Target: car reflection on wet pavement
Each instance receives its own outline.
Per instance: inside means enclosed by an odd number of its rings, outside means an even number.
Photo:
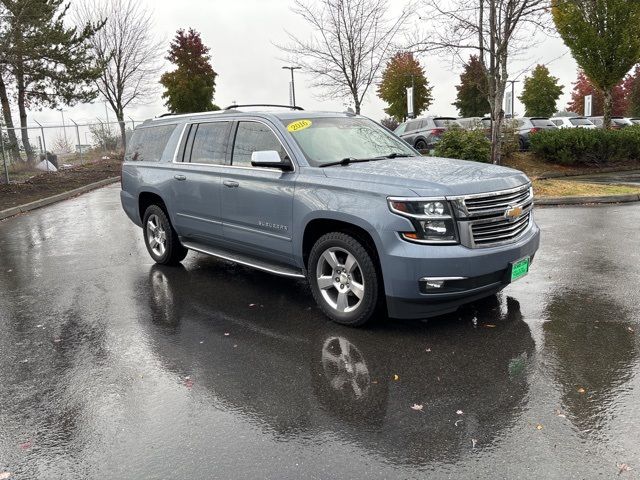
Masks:
[[[634,477],[640,469],[640,400],[638,340],[640,236],[629,226],[640,224],[639,206],[536,210],[544,241],[528,276],[507,288],[502,294],[465,307],[457,313],[423,322],[382,320],[362,330],[332,324],[318,311],[304,282],[276,277],[193,253],[176,269],[151,264],[137,229],[127,221],[118,204],[116,186],[0,223],[0,470],[17,479],[90,478],[552,478]]]

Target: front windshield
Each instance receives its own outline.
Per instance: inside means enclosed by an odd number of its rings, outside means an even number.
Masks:
[[[312,166],[320,166],[327,163],[340,161],[347,158],[352,159],[370,159],[394,154],[399,155],[418,156],[404,141],[398,139],[385,129],[368,119],[361,117],[325,117],[315,118],[311,117],[303,119],[294,120],[290,119],[282,121]]]

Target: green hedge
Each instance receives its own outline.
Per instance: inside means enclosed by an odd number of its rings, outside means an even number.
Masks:
[[[443,133],[434,150],[434,155],[441,157],[486,162],[490,162],[490,143],[486,136],[482,130],[465,130],[453,127]]]
[[[541,159],[548,162],[569,165],[583,164],[588,165],[602,165],[614,162],[640,160],[640,126],[632,126],[620,130],[586,129],[566,129],[550,130],[537,133],[530,137],[530,150]]]

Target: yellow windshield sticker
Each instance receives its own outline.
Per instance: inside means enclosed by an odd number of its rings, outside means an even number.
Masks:
[[[308,120],[304,119],[306,120],[299,120],[291,123],[287,125],[287,130],[290,132],[295,132],[303,130],[310,127],[312,124],[312,120]]]

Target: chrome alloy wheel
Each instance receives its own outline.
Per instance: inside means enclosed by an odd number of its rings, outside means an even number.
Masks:
[[[354,311],[361,304],[365,291],[364,279],[361,268],[355,257],[347,251],[338,247],[331,247],[324,251],[317,262],[316,273],[316,279],[318,287],[326,303],[338,312],[347,313]]]
[[[148,217],[146,228],[146,234],[149,245],[152,251],[156,256],[160,257],[165,254],[167,240],[165,231],[158,216],[153,214]]]

